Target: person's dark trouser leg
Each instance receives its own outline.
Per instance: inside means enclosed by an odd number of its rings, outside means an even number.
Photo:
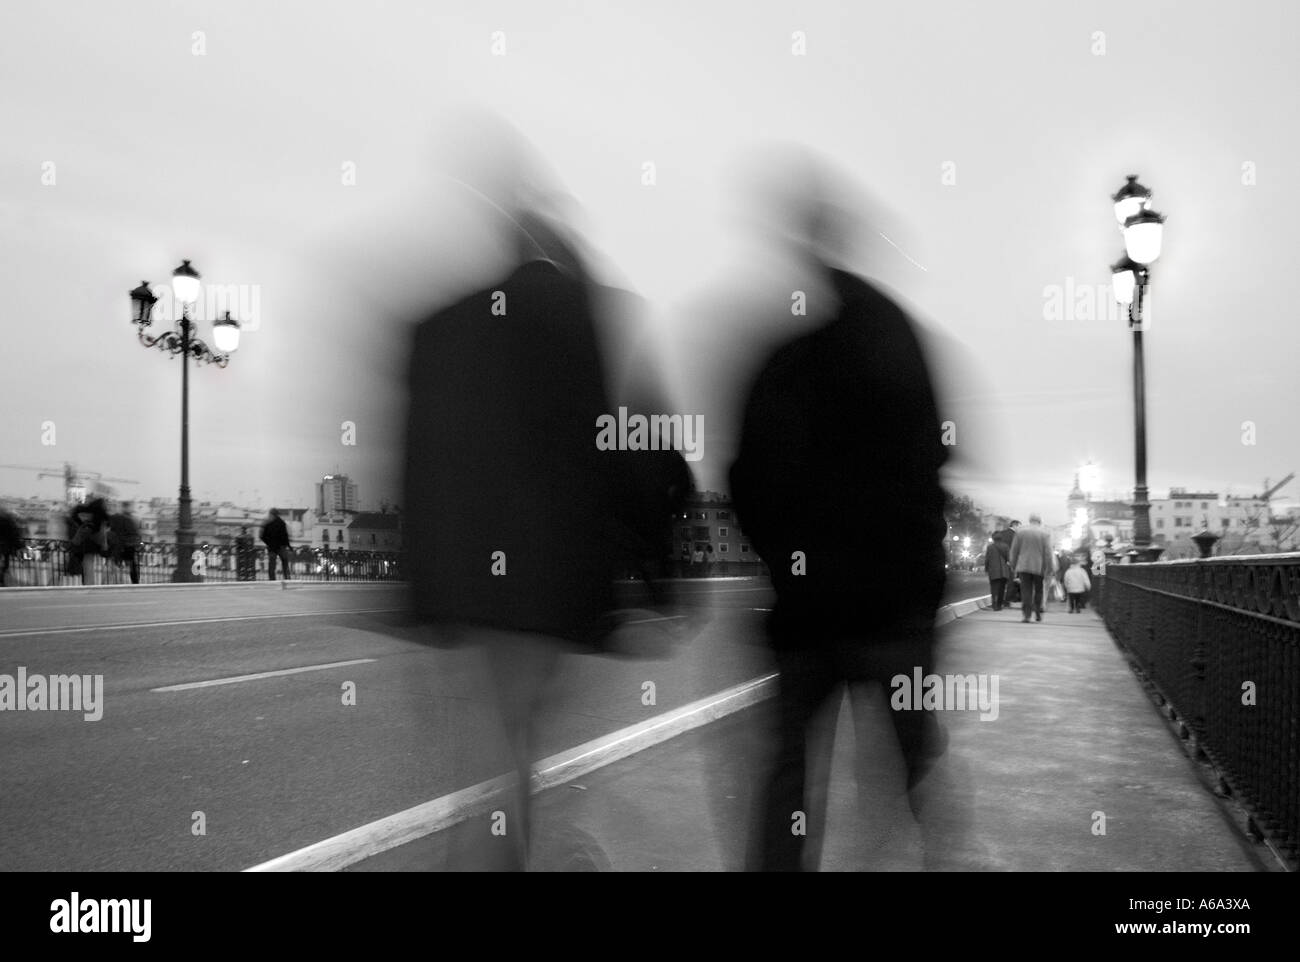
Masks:
[[[771,770],[756,809],[757,823],[752,827],[747,869],[751,871],[801,871],[805,836],[794,834],[794,812],[805,812],[804,831],[817,833],[824,831],[824,819],[806,811],[807,739],[809,724],[827,695],[837,690],[829,656],[821,650],[776,651],[776,660],[780,675],[777,682],[775,750]]]
[[[929,870],[942,859],[942,840],[936,832],[933,818],[935,805],[943,803],[951,807],[951,789],[942,783],[947,776],[932,774],[946,750],[947,738],[934,711],[893,708],[890,703],[890,716],[905,763],[909,806],[921,829],[924,865]],[[859,648],[854,660],[864,667],[847,669],[853,678],[878,681],[888,698],[894,691],[893,679],[900,675],[911,678],[915,669],[920,669],[923,678],[933,670],[934,630],[929,616],[920,616],[911,624],[898,625],[895,639],[876,642]],[[853,704],[859,738],[867,738],[862,721],[870,725],[872,721],[856,717],[859,713],[866,715],[858,702]]]
[[[139,562],[136,550],[132,549],[124,553],[124,559],[128,566],[131,584],[140,584]]]
[[[923,621],[912,625],[899,626],[897,639],[868,645],[860,649],[867,666],[866,671],[851,671],[852,677],[879,682],[888,697],[894,693],[893,678],[899,675],[912,679],[915,668],[919,668],[923,678],[931,673],[933,666],[933,627]],[[942,754],[944,747],[933,712],[922,710],[894,710],[891,704],[890,714],[906,766],[909,790],[923,777],[935,758]]]
[[[993,610],[1000,610],[1003,606],[1003,602],[1007,581],[1006,579],[990,579],[990,592]]]
[[[547,687],[558,665],[560,650],[554,641],[544,636],[516,631],[488,629],[485,633],[487,661],[496,692],[498,708],[516,777],[512,820],[507,814],[506,833],[513,840],[511,869],[525,870],[532,837],[532,822],[530,810],[531,768],[537,748],[536,719],[544,707]]]
[[[1044,595],[1046,588],[1045,579],[1041,576],[1033,576],[1033,611],[1036,617],[1040,618],[1044,610]]]
[[[1020,572],[1018,578],[1020,587],[1022,620],[1029,621],[1033,610],[1033,582],[1034,576],[1028,573]]]
[[[282,580],[290,580],[290,559],[289,552],[287,547],[281,547],[278,552],[281,564],[282,572]]]

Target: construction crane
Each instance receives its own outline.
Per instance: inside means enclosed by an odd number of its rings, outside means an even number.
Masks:
[[[1294,471],[1289,473],[1278,483],[1270,487],[1268,483],[1269,479],[1265,478],[1264,483],[1266,489],[1261,496],[1260,500],[1267,502],[1270,500],[1271,496],[1292,480],[1296,475]]]
[[[72,463],[66,462],[60,467],[40,467],[8,464],[0,465],[0,469],[24,470],[36,472],[38,478],[55,477],[63,477],[65,487],[65,498],[68,504],[80,503],[93,494],[99,496],[114,496],[116,492],[109,483],[139,484],[137,480],[112,477],[106,477],[99,472],[78,471]]]

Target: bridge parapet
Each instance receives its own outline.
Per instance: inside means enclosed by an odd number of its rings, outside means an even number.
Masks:
[[[1098,597],[1103,618],[1113,638],[1130,653],[1138,670],[1166,701],[1182,735],[1194,741],[1194,751],[1211,761],[1228,787],[1250,811],[1258,829],[1294,864],[1300,835],[1300,553],[1291,553],[1108,566]]]

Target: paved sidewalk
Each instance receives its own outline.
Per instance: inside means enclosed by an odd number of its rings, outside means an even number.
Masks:
[[[1072,616],[1054,604],[1042,623],[1021,624],[1019,611],[978,611],[941,627],[938,672],[998,676],[998,718],[982,722],[978,711],[942,712],[951,743],[944,764],[933,774],[947,789],[932,812],[940,855],[933,869],[973,871],[1257,871],[1270,868],[1231,824],[1092,611]],[[762,778],[762,731],[771,718],[770,701],[656,746],[539,795],[538,851],[534,863],[539,870],[736,871],[742,867],[750,807]],[[838,716],[822,870],[922,870],[920,832],[903,793],[901,756],[893,743],[884,696],[877,692],[871,703],[858,777],[854,778],[854,730],[846,703]],[[488,815],[360,862],[350,870],[434,870],[446,868],[454,851],[458,867],[485,865],[506,840],[492,836]]]

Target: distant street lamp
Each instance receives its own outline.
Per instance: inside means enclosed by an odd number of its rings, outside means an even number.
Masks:
[[[200,274],[186,260],[172,272],[172,287],[175,300],[183,306],[174,328],[151,336],[146,330],[152,325],[152,312],[157,299],[146,281],[130,292],[133,308],[132,319],[141,345],[156,348],[172,356],[180,355],[182,362],[181,427],[181,473],[176,534],[177,564],[172,576],[173,582],[190,582],[198,580],[193,569],[195,532],[193,528],[189,473],[188,368],[191,357],[197,364],[212,363],[224,369],[238,346],[240,327],[228,312],[213,324],[213,340],[217,348],[216,352],[192,333],[195,327],[189,308],[199,298]]]
[[[1149,208],[1151,191],[1137,182],[1137,175],[1128,175],[1126,184],[1112,197],[1115,215],[1124,238],[1126,252],[1124,257],[1111,267],[1113,287],[1117,301],[1127,307],[1134,340],[1135,459],[1134,520],[1133,537],[1134,561],[1156,561],[1163,549],[1151,543],[1150,506],[1146,475],[1146,441],[1143,327],[1144,296],[1149,277],[1149,267],[1161,254],[1164,217]]]

